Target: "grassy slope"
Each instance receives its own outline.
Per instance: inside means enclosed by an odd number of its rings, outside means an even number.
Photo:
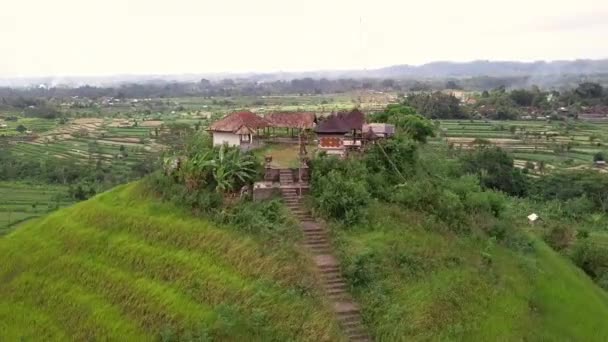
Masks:
[[[564,340],[605,341],[608,337],[608,326],[604,323],[608,314],[608,295],[600,289],[578,269],[539,241],[535,241],[535,252],[516,252],[479,238],[456,236],[446,231],[439,233],[442,227],[430,221],[426,215],[387,206],[375,205],[371,215],[371,227],[360,227],[349,230],[335,229],[335,239],[348,276],[354,286],[355,294],[363,306],[366,320],[377,340],[468,340],[472,341],[517,340],[549,341]]]
[[[12,341],[21,338],[39,340],[149,340],[174,337],[183,340],[204,340],[210,338],[224,340],[312,340],[340,340],[331,312],[321,300],[313,284],[313,275],[305,255],[296,245],[296,239],[279,242],[252,236],[193,217],[174,207],[144,195],[137,183],[117,188],[87,201],[28,223],[0,240],[0,340]]]

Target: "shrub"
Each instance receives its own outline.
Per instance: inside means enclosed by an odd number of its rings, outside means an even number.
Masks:
[[[575,246],[571,256],[575,264],[576,264],[581,268],[590,276],[596,280],[599,280],[599,284],[606,289],[608,289],[606,280],[608,280],[608,255],[608,250],[604,247],[592,243],[591,241],[586,240],[581,243],[579,243]]]
[[[269,235],[274,236],[282,232],[293,223],[285,208],[279,200],[275,199],[270,201],[258,202],[253,202],[246,200],[239,201],[234,205],[223,210],[218,214],[218,218],[221,222],[233,225],[238,229],[248,233]]]
[[[575,239],[575,231],[568,226],[560,224],[551,228],[544,236],[545,241],[554,249],[559,251],[567,248],[571,246]]]
[[[347,224],[353,224],[358,222],[364,217],[364,209],[370,201],[370,197],[368,192],[366,183],[364,181],[351,178],[336,170],[332,170],[326,175],[316,181],[315,200],[315,207],[323,216],[334,219],[341,220]]]

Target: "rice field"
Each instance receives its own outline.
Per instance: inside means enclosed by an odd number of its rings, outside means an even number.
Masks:
[[[512,121],[464,120],[440,120],[440,135],[430,143],[435,144],[446,144],[454,148],[471,148],[482,139],[511,152],[515,159],[523,161],[545,162],[549,163],[555,167],[592,166],[594,153],[603,152],[608,152],[608,123],[548,121]]]
[[[9,182],[0,182],[0,234],[4,233],[11,227],[27,220],[45,215],[49,212],[58,208],[70,205],[74,202],[67,196],[67,187],[46,185],[43,186],[30,184]]]

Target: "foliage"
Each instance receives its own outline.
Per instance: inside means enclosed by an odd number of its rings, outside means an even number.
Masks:
[[[425,213],[398,205],[375,203],[369,208],[369,220],[348,230],[334,229],[336,242],[347,278],[360,305],[366,322],[376,340],[472,340],[559,340],[564,339],[600,341],[608,337],[607,327],[597,315],[608,314],[608,296],[563,258],[552,251],[541,241],[527,236],[525,241],[536,246],[531,253],[494,242],[499,238],[509,243],[515,243],[516,236],[510,236],[515,229],[511,220],[505,219],[495,222],[483,216],[470,222],[471,234],[452,234],[443,227],[445,223],[433,220]],[[481,239],[475,232],[486,227],[492,238]]]
[[[428,120],[416,113],[415,109],[403,104],[389,104],[383,112],[372,114],[369,120],[373,122],[389,123],[395,125],[397,130],[405,134],[415,141],[425,143],[429,137],[434,137],[435,135],[433,124]]]
[[[605,156],[603,152],[598,152],[594,154],[593,159],[594,162],[601,161],[605,161]]]
[[[608,212],[608,177],[604,174],[593,171],[570,171],[568,172],[555,172],[548,175],[535,182],[532,192],[532,196],[545,200],[551,200],[555,199],[563,201],[571,200],[585,196],[586,200],[591,201],[596,211]]]
[[[608,251],[606,247],[595,244],[588,240],[579,243],[574,248],[572,255],[573,261],[591,277],[597,281],[599,285],[608,291],[608,282],[605,281],[608,279]]]
[[[335,157],[330,157],[326,156],[317,158],[313,161],[312,167],[313,171],[311,182],[311,187],[316,211],[325,217],[342,221],[347,224],[352,224],[360,221],[363,217],[364,212],[363,208],[369,203],[370,199],[367,184],[364,179],[365,173],[364,165],[360,161],[354,160],[341,160]]]
[[[258,174],[260,170],[260,165],[253,154],[241,152],[240,147],[229,147],[228,145],[214,146],[213,147],[200,145],[202,144],[195,139],[184,149],[187,157],[181,164],[178,174],[179,181],[184,184],[189,191],[196,191],[203,188],[222,193],[232,193],[241,189],[242,186],[251,184]]]
[[[462,157],[463,170],[468,173],[477,174],[482,185],[487,188],[503,191],[511,195],[519,196],[523,196],[527,194],[528,188],[527,180],[518,169],[514,168],[513,164],[513,160],[506,152],[499,148],[482,148]]]
[[[547,243],[554,249],[558,251],[564,250],[569,247],[574,243],[575,237],[575,232],[570,226],[564,225],[556,225],[551,228],[546,234],[544,238]]]
[[[409,95],[405,103],[413,107],[417,110],[416,111],[427,117],[434,119],[461,119],[469,117],[462,109],[460,105],[460,101],[452,94],[447,94],[440,92],[434,92],[432,93],[422,93]]]
[[[282,237],[293,241],[293,230],[295,230],[295,223],[288,212],[285,206],[277,199],[262,202],[240,201],[235,205],[229,206],[218,213],[218,220],[223,223],[232,225],[237,229],[250,234],[263,235],[275,237]]]

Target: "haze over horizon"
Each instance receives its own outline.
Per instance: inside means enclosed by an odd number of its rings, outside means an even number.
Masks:
[[[326,3],[320,0],[292,4],[276,0],[253,2],[233,0],[219,2],[179,0],[161,4],[141,0],[84,2],[73,0],[58,0],[51,3],[26,0],[6,3],[0,16],[0,77],[71,76],[97,76],[155,74],[219,73],[370,69],[400,64],[418,65],[436,61],[509,60],[517,61],[599,59],[608,57],[608,45],[600,44],[608,35],[608,2],[595,0],[561,3],[545,0],[533,2],[518,0],[493,4],[478,0],[444,3],[437,0],[407,5],[397,1],[381,0],[372,2],[339,0]]]

